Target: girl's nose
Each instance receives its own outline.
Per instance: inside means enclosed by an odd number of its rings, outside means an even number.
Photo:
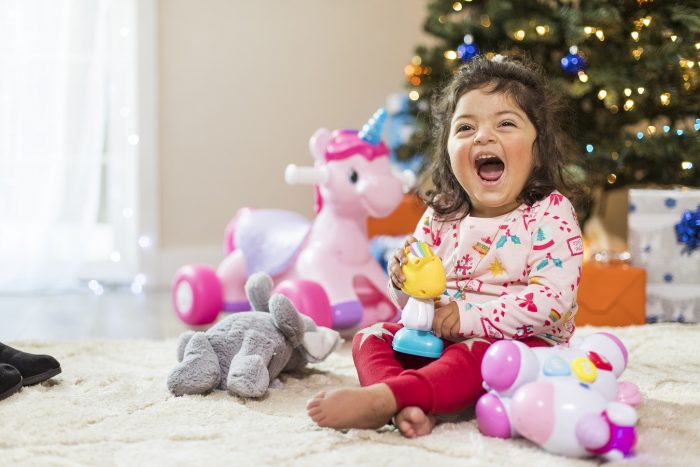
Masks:
[[[495,142],[495,139],[489,128],[481,127],[476,134],[474,142],[477,144],[484,145],[488,143]]]

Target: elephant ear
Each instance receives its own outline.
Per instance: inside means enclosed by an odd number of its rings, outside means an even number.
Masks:
[[[270,298],[269,305],[269,310],[272,316],[273,321],[275,325],[291,344],[293,348],[300,346],[304,337],[305,326],[301,316],[292,303],[287,297],[281,294],[275,294]]]
[[[304,334],[302,346],[310,363],[316,363],[325,360],[330,354],[341,346],[343,340],[337,331],[323,327],[317,327],[316,330],[308,331]]]
[[[268,305],[273,287],[273,282],[270,276],[264,272],[256,272],[249,277],[245,285],[245,292],[249,302],[253,311],[269,311]]]

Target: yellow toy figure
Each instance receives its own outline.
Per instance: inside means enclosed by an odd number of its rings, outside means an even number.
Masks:
[[[434,299],[442,294],[446,287],[446,273],[440,258],[434,254],[427,244],[423,242],[415,242],[406,247],[407,263],[401,267],[405,278],[402,289],[405,293],[411,296],[402,311],[401,323],[405,326],[395,334],[393,341],[393,349],[399,352],[431,358],[437,358],[441,355],[443,348],[443,341],[431,332],[434,315]]]

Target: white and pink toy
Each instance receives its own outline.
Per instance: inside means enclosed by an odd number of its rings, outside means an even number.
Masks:
[[[541,347],[531,348],[516,340],[504,340],[493,343],[482,361],[482,375],[487,392],[476,404],[476,416],[479,429],[488,436],[507,438],[521,436],[539,445],[549,452],[573,457],[602,456],[609,459],[619,459],[631,455],[636,439],[637,414],[635,408],[641,401],[641,396],[635,384],[616,381],[626,367],[628,354],[625,346],[617,337],[609,333],[596,333],[567,346]]]
[[[396,173],[390,164],[389,151],[380,138],[387,113],[381,108],[360,132],[352,130],[317,130],[310,140],[310,149],[314,159],[314,167],[287,166],[284,179],[290,184],[310,184],[315,186],[317,214],[313,222],[295,212],[267,209],[241,209],[227,227],[225,245],[227,255],[216,270],[202,265],[185,266],[177,272],[172,289],[173,306],[180,319],[189,324],[200,325],[213,322],[220,311],[240,311],[251,309],[243,289],[249,275],[259,271],[267,272],[277,285],[275,292],[288,296],[299,311],[309,316],[320,326],[345,329],[381,321],[397,321],[400,312],[387,295],[387,275],[371,255],[367,227],[368,217],[386,217],[398,207],[405,192],[412,187],[416,177],[410,172]]]

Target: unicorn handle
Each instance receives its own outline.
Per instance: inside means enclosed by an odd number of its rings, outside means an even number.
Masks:
[[[394,171],[395,176],[401,181],[403,193],[408,193],[412,189],[413,189],[416,184],[416,174],[411,170],[406,169],[402,171]]]
[[[298,184],[305,184],[320,185],[324,184],[328,181],[329,175],[327,169],[324,167],[301,167],[290,163],[286,168],[284,174],[286,183],[291,185]]]

